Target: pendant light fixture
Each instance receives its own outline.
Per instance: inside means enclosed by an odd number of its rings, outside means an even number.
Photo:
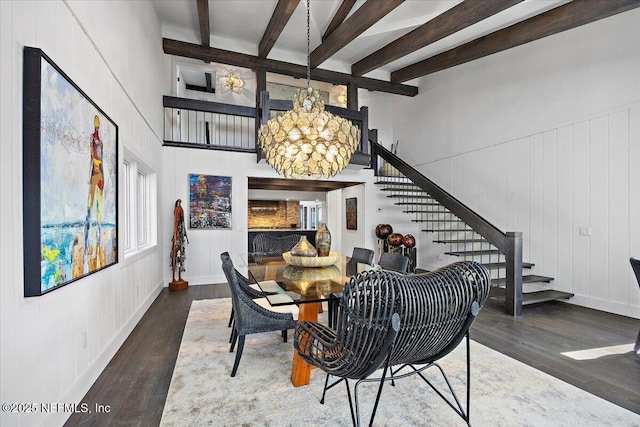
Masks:
[[[307,89],[299,89],[294,97],[292,109],[277,117],[269,120],[259,128],[258,142],[266,157],[267,162],[277,171],[286,178],[328,178],[334,176],[346,167],[357,147],[360,133],[358,128],[350,121],[327,112],[318,91],[310,87],[310,1],[306,0],[307,12]]]

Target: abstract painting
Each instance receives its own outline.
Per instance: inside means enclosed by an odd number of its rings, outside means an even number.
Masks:
[[[24,47],[23,126],[23,203],[25,296],[39,296],[93,273],[118,263],[117,236],[118,127],[77,85],[39,49]]]
[[[191,229],[231,229],[231,196],[232,184],[231,177],[203,175],[201,174],[189,174],[190,187],[189,216],[189,224]]]
[[[346,198],[346,228],[349,230],[357,230],[357,198]]]

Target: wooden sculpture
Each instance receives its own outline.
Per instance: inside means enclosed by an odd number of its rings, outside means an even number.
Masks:
[[[188,286],[188,282],[182,279],[181,273],[185,271],[186,249],[186,243],[190,243],[188,241],[184,219],[184,212],[181,206],[181,198],[175,201],[174,216],[174,221],[172,241],[171,259],[172,275],[172,281],[169,285],[169,290],[173,291],[186,289]],[[178,274],[178,278],[176,281],[176,270]]]

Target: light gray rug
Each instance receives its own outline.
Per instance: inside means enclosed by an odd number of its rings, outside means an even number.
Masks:
[[[341,384],[329,391],[324,405],[319,403],[325,376],[319,369],[313,369],[310,386],[294,388],[289,378],[293,350],[291,332],[289,343],[283,343],[279,332],[248,336],[236,378],[229,377],[236,354],[229,351],[227,323],[230,311],[230,299],[193,301],[161,421],[162,426],[348,426],[351,422],[345,387]],[[471,425],[479,426],[640,426],[640,416],[559,380],[477,343],[472,341],[472,376]],[[397,382],[395,387],[385,384],[375,421],[376,426],[461,426],[466,425],[422,380],[415,376]],[[464,372],[464,343],[440,362],[448,374],[461,401],[465,401]],[[377,391],[376,385],[366,385],[359,388],[365,426]],[[425,374],[439,384],[443,383],[436,370],[430,368]]]

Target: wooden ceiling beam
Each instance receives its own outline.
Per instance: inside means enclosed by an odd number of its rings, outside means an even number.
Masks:
[[[518,23],[409,66],[391,72],[391,82],[396,83],[403,82],[449,68],[518,46],[630,10],[640,6],[640,0],[573,0],[573,1]]]
[[[310,180],[297,180],[278,178],[268,178],[248,177],[248,189],[276,190],[293,191],[310,191],[325,192],[348,187],[363,184],[360,182],[338,181]]]
[[[370,27],[389,13],[398,6],[404,2],[404,0],[367,0],[367,2],[360,7],[347,19],[338,27],[311,53],[310,58],[311,68],[316,68],[334,54],[356,38]]]
[[[197,6],[201,39],[202,46],[206,47],[210,47],[210,26],[209,9],[208,0],[197,0]]]
[[[353,6],[357,0],[343,0],[336,13],[329,24],[324,33],[322,37],[322,42],[339,26],[340,26],[351,10]]]
[[[406,55],[431,44],[461,30],[479,22],[523,1],[524,0],[466,0],[439,15],[417,28],[357,62],[351,66],[352,75],[361,76],[373,70],[381,67]]]
[[[284,28],[298,5],[300,0],[279,0],[272,15],[268,25],[259,43],[258,58],[266,58],[273,47]]]
[[[246,68],[254,70],[260,67],[265,68],[269,72],[291,76],[297,78],[306,78],[307,68],[303,65],[293,64],[225,50],[210,47],[206,48],[200,45],[171,39],[163,38],[163,51],[167,54]],[[312,69],[310,77],[314,80],[336,84],[346,85],[352,83],[361,88],[370,90],[407,96],[414,96],[418,94],[418,88],[414,86],[391,83],[387,81],[363,77],[353,77],[348,74],[333,71],[318,69]]]

